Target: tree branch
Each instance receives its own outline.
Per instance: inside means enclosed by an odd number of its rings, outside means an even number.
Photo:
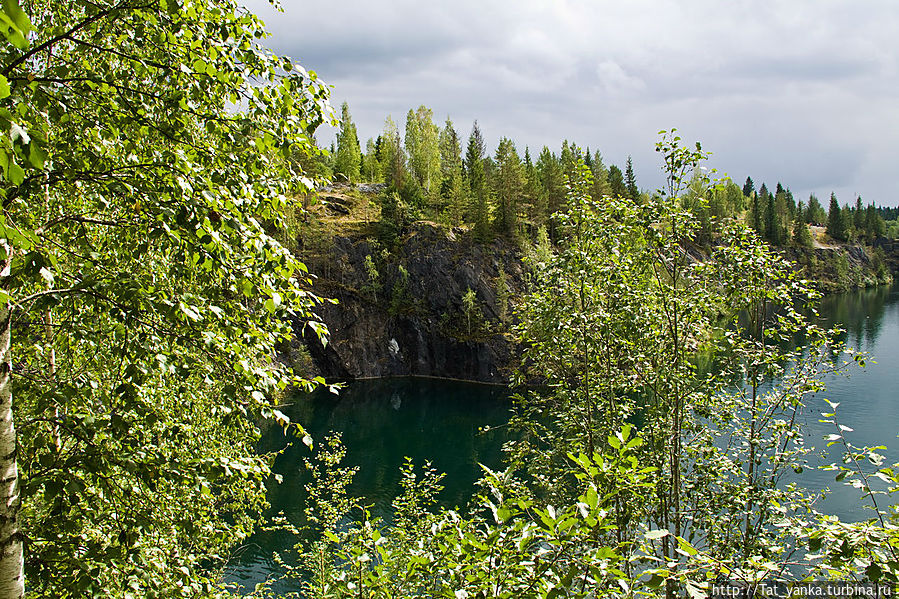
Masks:
[[[112,6],[82,21],[67,31],[46,41],[27,52],[2,69],[2,74],[7,76],[17,67],[32,57],[52,46],[56,43],[65,39],[78,31],[118,10],[122,8],[127,4],[127,0],[123,0],[120,4]]]

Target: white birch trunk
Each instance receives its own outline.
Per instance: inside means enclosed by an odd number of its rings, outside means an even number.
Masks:
[[[11,310],[8,303],[3,303],[0,307],[0,599],[20,599],[24,597],[23,542],[18,522],[18,514],[20,505],[19,484],[17,465],[17,446],[12,407],[11,372]],[[2,265],[0,273],[0,282],[8,276],[12,250],[7,246],[7,251],[9,255]]]

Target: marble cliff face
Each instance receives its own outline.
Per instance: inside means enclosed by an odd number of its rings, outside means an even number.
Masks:
[[[387,251],[368,238],[335,237],[323,263],[318,264],[317,294],[338,300],[338,305],[326,304],[316,311],[331,331],[330,342],[324,348],[307,327],[295,322],[297,334],[302,336],[321,375],[336,379],[413,375],[451,378],[505,384],[511,375],[514,349],[509,330],[511,316],[501,317],[500,267],[504,270],[508,296],[519,296],[524,286],[524,268],[515,246],[501,239],[488,244],[471,243],[458,232],[419,221]],[[463,298],[471,290],[475,295],[474,307],[464,305]],[[377,280],[372,282],[371,268],[377,271]]]

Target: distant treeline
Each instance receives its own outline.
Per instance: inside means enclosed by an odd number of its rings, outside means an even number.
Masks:
[[[452,226],[471,225],[476,237],[483,240],[494,234],[531,237],[542,227],[554,238],[556,233],[550,215],[565,208],[566,184],[581,159],[592,172],[591,195],[596,199],[611,195],[644,202],[648,192],[639,188],[630,155],[623,169],[614,164],[605,164],[601,153],[564,141],[558,154],[545,145],[534,158],[527,146],[521,156],[513,140],[503,136],[493,154],[489,153],[476,120],[463,147],[463,139],[449,117],[441,127],[434,123],[432,110],[423,105],[407,112],[404,133],[389,115],[378,138],[368,138],[363,152],[346,102],[341,109],[341,127],[336,141],[315,166],[318,175],[339,181],[387,183],[387,190],[382,196],[382,222],[389,233],[397,233],[413,218],[431,218]],[[899,237],[899,208],[877,207],[857,197],[854,203],[841,205],[833,193],[827,210],[813,193],[806,202],[795,200],[791,191],[778,182],[773,192],[764,184],[757,189],[749,176],[741,188],[730,180],[710,187],[705,179],[697,178],[683,199],[701,220],[698,241],[708,241],[712,236],[714,218],[741,218],[764,239],[775,245],[813,245],[809,225],[824,226],[829,237],[838,241],[871,243],[880,236]]]

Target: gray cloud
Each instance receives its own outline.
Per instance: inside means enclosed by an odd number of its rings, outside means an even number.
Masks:
[[[449,114],[464,136],[477,118],[490,145],[506,135],[535,151],[545,144],[557,150],[563,138],[601,150],[607,161],[621,165],[631,153],[641,186],[652,189],[662,182],[654,149],[658,130],[678,127],[685,139],[698,139],[715,152],[711,164],[742,182],[748,173],[757,183],[783,181],[800,198],[815,190],[821,198],[836,190],[842,201],[851,201],[856,194],[885,205],[899,204],[899,181],[893,174],[899,153],[899,74],[899,46],[893,40],[899,28],[899,5],[891,0],[851,3],[839,0],[733,0],[630,0],[626,2],[575,0],[542,0],[372,3],[359,0],[325,3],[284,1],[284,14],[273,13],[263,0],[244,0],[245,5],[264,18],[273,34],[270,43],[277,52],[292,55],[334,86],[334,104],[347,100],[362,137],[377,136],[388,113],[401,125],[407,109],[425,103],[441,122]]]

